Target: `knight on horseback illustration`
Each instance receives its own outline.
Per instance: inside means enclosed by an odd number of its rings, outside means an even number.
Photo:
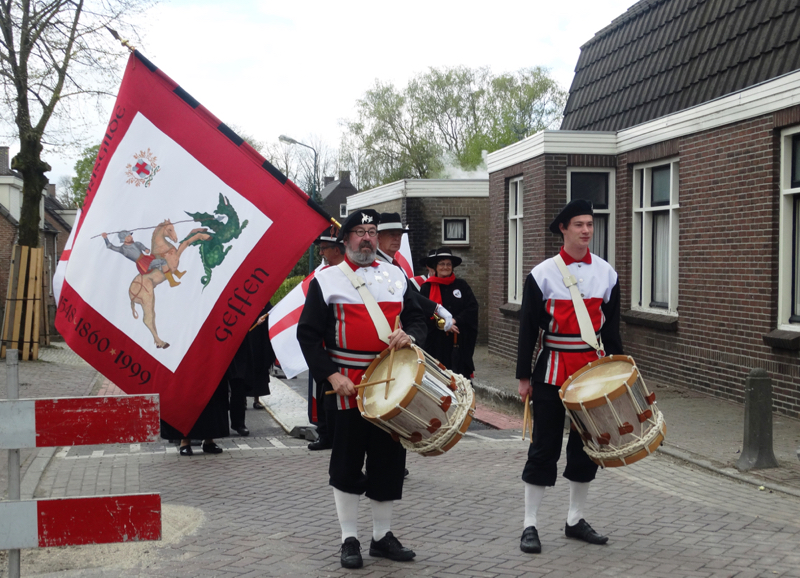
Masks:
[[[139,272],[144,275],[152,270],[159,269],[165,274],[171,288],[180,285],[180,282],[175,280],[175,275],[180,279],[185,273],[178,271],[173,272],[163,257],[155,257],[151,252],[143,243],[133,240],[132,232],[128,231],[120,231],[118,234],[119,239],[123,245],[117,246],[108,241],[107,233],[102,233],[101,235],[105,242],[107,248],[113,251],[120,253],[135,263]]]
[[[113,245],[107,238],[107,233],[101,234],[108,248],[123,255],[136,263],[138,273],[131,283],[128,291],[132,313],[135,319],[139,318],[135,305],[141,305],[143,312],[143,321],[152,334],[156,347],[160,349],[167,349],[170,344],[160,338],[157,332],[155,321],[155,287],[167,280],[172,288],[181,284],[174,277],[180,278],[186,273],[179,270],[179,263],[181,255],[193,242],[210,238],[204,227],[192,229],[187,238],[176,247],[172,242],[178,243],[178,237],[170,220],[166,219],[154,228],[151,243],[152,249],[148,249],[144,244],[134,241],[130,231],[122,231],[118,233],[122,246]]]

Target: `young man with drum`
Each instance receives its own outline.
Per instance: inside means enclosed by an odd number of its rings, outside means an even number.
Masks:
[[[556,257],[548,259],[536,266],[526,278],[522,299],[516,375],[519,380],[519,392],[523,401],[530,398],[533,412],[533,434],[522,476],[525,486],[525,522],[520,547],[523,552],[540,553],[541,545],[536,527],[538,512],[546,487],[555,485],[562,444],[565,409],[559,397],[559,388],[570,375],[599,356],[623,353],[619,331],[620,315],[620,294],[617,274],[607,262],[589,251],[593,230],[593,209],[587,200],[574,200],[566,205],[549,227],[550,231],[563,236],[563,246],[558,254],[580,292],[588,317],[599,344],[597,351],[582,339],[579,321],[583,307],[577,308]],[[605,544],[609,538],[598,533],[582,518],[590,482],[594,479],[598,466],[585,454],[579,433],[571,428],[567,445],[567,464],[563,475],[570,482],[570,503],[565,530],[566,536],[597,544]]]
[[[326,403],[338,408],[329,473],[342,534],[341,563],[344,568],[360,568],[363,563],[357,533],[359,495],[366,493],[372,507],[373,529],[369,555],[409,562],[416,554],[403,546],[390,531],[393,502],[402,497],[406,450],[386,432],[361,417],[357,404],[355,387],[373,359],[385,349],[400,349],[415,342],[423,346],[426,331],[424,314],[411,296],[405,276],[398,267],[376,261],[378,213],[368,208],[351,214],[343,224],[338,237],[345,245],[345,261],[339,265],[320,270],[309,285],[306,302],[298,324],[297,337],[312,375],[317,382],[329,384],[336,394],[327,396]],[[402,327],[392,331],[398,317]],[[362,472],[366,455],[366,475]]]

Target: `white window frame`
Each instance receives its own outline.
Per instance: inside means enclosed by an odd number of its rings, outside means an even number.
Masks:
[[[571,182],[571,175],[576,172],[599,173],[608,173],[608,209],[601,209],[593,208],[594,214],[603,214],[608,215],[607,244],[607,257],[606,261],[613,267],[615,266],[615,240],[616,222],[615,199],[615,178],[616,170],[612,168],[571,167],[567,169],[567,202],[572,201]]]
[[[470,241],[469,238],[469,216],[465,217],[442,217],[442,245],[468,245]],[[465,221],[465,239],[461,240],[446,240],[445,235],[447,221]]]
[[[800,331],[800,324],[790,322],[792,307],[792,256],[794,199],[800,194],[800,188],[791,188],[791,171],[792,137],[800,132],[800,125],[781,131],[781,151],[779,217],[778,317],[778,329],[793,331]]]
[[[340,203],[339,208],[339,214],[340,218],[345,218],[348,216],[347,207],[347,203]]]
[[[633,218],[631,296],[631,309],[678,317],[679,236],[679,158],[670,158],[653,162],[635,165],[633,172]],[[667,308],[650,306],[652,294],[652,241],[653,213],[669,210],[669,229],[668,276],[669,274]],[[650,206],[651,179],[652,169],[661,167],[670,165],[670,202],[666,205]],[[642,182],[645,188],[643,196],[641,189]],[[641,206],[640,198],[644,198],[644,206]]]
[[[523,177],[518,177],[509,180],[508,207],[508,217],[508,303],[521,304],[525,277],[523,267]],[[517,203],[512,203],[512,195],[516,196]],[[516,205],[516,213],[512,211]]]

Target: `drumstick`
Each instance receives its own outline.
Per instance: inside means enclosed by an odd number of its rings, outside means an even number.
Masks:
[[[523,414],[522,439],[524,442],[527,429],[527,407],[529,399],[529,396],[526,396],[525,401],[524,399]]]
[[[394,377],[389,379],[379,380],[375,381],[362,383],[358,385],[354,385],[354,389],[359,389],[374,385],[396,380]],[[324,393],[327,395],[331,395],[337,393],[333,390],[330,390]]]
[[[522,439],[524,442],[527,431],[530,426],[531,435],[530,436],[532,443],[532,421],[530,413],[530,394],[527,394],[525,400],[524,405],[523,428]]]
[[[389,382],[392,381],[391,376],[392,372],[393,358],[395,350],[393,348],[390,352],[388,369],[387,370],[387,377],[384,394],[384,400],[388,399]],[[399,315],[397,315],[395,323],[394,330],[395,332],[399,328],[400,320]]]

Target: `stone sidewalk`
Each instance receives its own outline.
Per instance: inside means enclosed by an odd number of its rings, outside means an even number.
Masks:
[[[528,449],[518,430],[483,429],[469,433],[451,452],[432,459],[409,453],[404,499],[396,505],[392,528],[405,544],[417,550],[416,561],[406,564],[368,557],[370,518],[368,503],[362,499],[359,526],[366,568],[354,572],[341,569],[338,559],[339,538],[334,503],[327,482],[328,452],[308,452],[305,441],[292,439],[263,412],[247,411],[252,437],[220,440],[225,453],[181,458],[172,444],[160,443],[58,448],[45,470],[26,476],[40,498],[160,491],[163,505],[164,540],[157,542],[23,551],[23,576],[86,577],[214,576],[218,577],[295,576],[550,576],[690,577],[697,578],[776,576],[800,577],[800,500],[795,495],[791,449],[797,447],[798,422],[775,417],[776,454],[782,467],[746,475],[751,483],[742,483],[731,466],[741,441],[741,407],[666,386],[656,391],[668,424],[667,444],[654,456],[627,467],[602,470],[593,486],[587,517],[596,528],[609,534],[610,544],[598,548],[563,537],[569,486],[561,480],[546,494],[541,514],[542,555],[523,555],[517,547],[522,524],[522,491],[519,475]],[[115,388],[66,350],[48,350],[59,362],[24,362],[19,365],[23,397],[114,394]],[[516,382],[499,361],[492,359],[493,384]],[[484,367],[479,356],[477,390],[488,386],[480,378]],[[5,371],[0,367],[0,395],[5,393]],[[0,554],[0,576],[5,576],[5,560]]]
[[[744,433],[744,405],[698,393],[676,384],[658,383],[643,376],[649,388],[656,393],[656,399],[667,425],[666,439],[660,451],[714,471],[744,481],[800,496],[800,460],[797,455],[800,445],[800,420],[773,414],[773,448],[780,467],[740,473],[735,466],[741,452]],[[518,382],[515,378],[515,365],[511,362],[489,354],[486,346],[478,346],[475,357],[476,373],[473,383],[480,400],[499,410],[518,418],[521,427],[522,406],[518,393]]]

